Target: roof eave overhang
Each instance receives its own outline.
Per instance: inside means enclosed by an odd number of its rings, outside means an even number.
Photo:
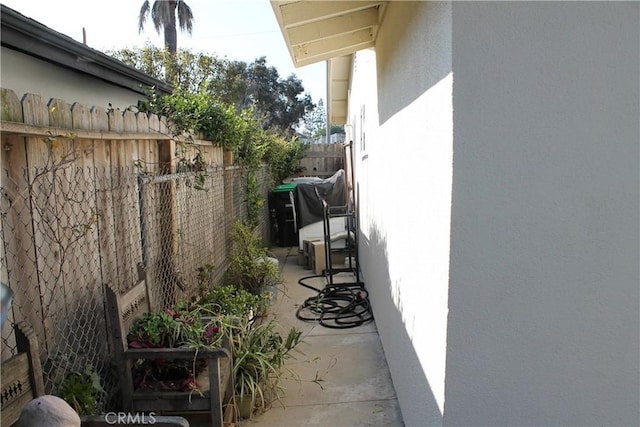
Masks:
[[[328,98],[329,119],[332,124],[346,124],[346,110],[352,53],[375,46],[377,35],[382,22],[388,1],[369,1],[365,0],[347,1],[334,1],[314,0],[302,1],[280,0],[271,0],[272,7],[295,67],[299,67],[323,61],[328,61]]]
[[[293,62],[296,67],[307,65],[337,57],[346,55],[374,46],[378,30],[381,24],[386,7],[387,1],[368,1],[364,0],[350,1],[312,1],[271,0],[271,4]]]
[[[348,107],[348,97],[353,54],[342,56],[330,59],[328,63],[328,102],[329,120],[331,124],[341,125],[347,123]]]

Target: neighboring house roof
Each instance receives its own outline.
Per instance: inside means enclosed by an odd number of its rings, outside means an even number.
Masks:
[[[172,92],[172,86],[131,67],[118,60],[60,33],[55,31],[40,23],[4,5],[0,5],[1,26],[0,31],[0,41],[2,46],[51,63],[77,71],[144,95],[148,87],[155,87],[158,92],[168,94]]]
[[[349,82],[351,56],[354,52],[374,46],[379,28],[382,22],[388,1],[311,1],[271,0],[271,4],[295,66],[299,67],[325,60],[329,61],[328,72],[328,85],[329,99],[327,103],[330,123],[341,124],[346,123],[348,80]]]

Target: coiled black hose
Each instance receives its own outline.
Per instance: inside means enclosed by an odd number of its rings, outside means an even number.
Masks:
[[[356,327],[373,320],[373,315],[370,305],[367,292],[364,288],[363,283],[339,283],[328,285],[323,289],[318,289],[306,283],[305,280],[324,276],[313,275],[301,278],[298,282],[302,286],[316,291],[318,295],[307,298],[296,312],[296,318],[305,321],[317,321],[321,325],[328,328],[343,329]]]

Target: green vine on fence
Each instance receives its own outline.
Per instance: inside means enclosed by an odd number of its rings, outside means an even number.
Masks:
[[[153,91],[149,93],[147,102],[140,105],[141,111],[151,112],[166,118],[168,127],[174,136],[187,136],[187,142],[182,143],[182,153],[177,153],[179,165],[185,171],[197,172],[195,188],[203,190],[207,167],[195,144],[189,142],[190,135],[196,135],[213,142],[233,153],[236,164],[241,167],[244,176],[248,218],[247,222],[252,225],[260,224],[260,212],[265,203],[261,195],[257,173],[265,162],[269,167],[273,184],[278,184],[284,179],[301,171],[300,162],[308,146],[295,138],[288,139],[263,129],[259,120],[251,108],[239,111],[206,92],[193,93],[177,89],[173,94],[160,97]],[[187,159],[186,146],[194,146],[197,154],[193,159]]]

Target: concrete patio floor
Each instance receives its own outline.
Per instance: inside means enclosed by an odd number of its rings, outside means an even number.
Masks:
[[[240,427],[257,427],[278,426],[282,427],[319,426],[349,427],[368,426],[400,427],[404,425],[385,357],[374,321],[350,329],[336,329],[323,327],[314,321],[301,321],[296,316],[297,309],[308,298],[317,295],[316,291],[297,284],[300,279],[314,274],[299,265],[297,247],[277,247],[270,250],[277,257],[284,280],[284,285],[270,311],[270,317],[274,318],[282,328],[281,332],[285,337],[291,327],[295,327],[303,332],[303,341],[297,348],[305,354],[288,361],[287,365],[299,375],[299,381],[286,377],[282,384],[285,389],[283,398],[273,403],[267,411],[240,422]],[[204,427],[210,425],[209,417],[187,416],[191,427]],[[315,277],[304,282],[319,290],[326,286],[325,278]],[[355,281],[349,274],[342,273],[333,277],[335,283]],[[311,381],[320,377],[322,387]]]
[[[288,365],[300,376],[301,382],[289,378],[284,381],[285,395],[280,402],[275,402],[269,410],[241,423],[242,427],[279,426],[404,426],[384,354],[374,321],[350,329],[336,329],[323,327],[316,322],[299,320],[296,316],[296,309],[308,298],[318,294],[314,291],[297,284],[300,278],[313,274],[298,264],[297,247],[289,248],[273,248],[272,252],[277,256],[285,282],[283,292],[279,292],[277,301],[272,307],[272,315],[282,327],[285,334],[292,325],[303,331],[304,341],[299,348],[306,354],[289,361]],[[318,289],[323,289],[326,283],[325,278],[313,278],[304,282]],[[334,275],[336,283],[354,280],[347,274]],[[322,388],[312,381],[316,375],[321,379]]]

